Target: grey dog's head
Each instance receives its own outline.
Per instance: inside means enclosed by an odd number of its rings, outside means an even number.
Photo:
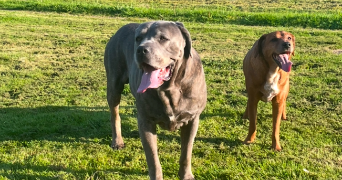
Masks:
[[[156,21],[141,24],[135,31],[135,38],[134,53],[135,61],[139,68],[143,69],[144,73],[142,79],[141,84],[138,90],[141,93],[145,92],[147,88],[156,88],[160,86],[165,81],[167,81],[171,78],[176,62],[191,56],[191,44],[190,35],[182,23],[165,21]]]

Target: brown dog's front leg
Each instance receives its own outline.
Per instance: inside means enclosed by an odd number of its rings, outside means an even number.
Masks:
[[[191,168],[191,161],[193,145],[194,141],[198,128],[199,121],[199,117],[196,117],[194,120],[189,122],[188,124],[181,127],[181,154],[179,162],[180,166],[178,174],[179,174],[181,180],[193,180],[195,179],[192,173]]]
[[[247,136],[245,140],[244,141],[245,144],[249,144],[253,142],[255,142],[254,141],[256,137],[256,133],[257,115],[257,108],[258,102],[260,98],[257,94],[250,95],[249,93],[248,98],[247,107],[248,109],[246,110],[248,114],[249,122],[249,131]]]
[[[280,151],[281,149],[279,137],[280,129],[280,125],[282,116],[284,112],[283,113],[284,109],[285,101],[279,102],[277,102],[277,98],[274,98],[272,102],[272,110],[273,124],[272,141],[272,148],[277,151]]]
[[[154,124],[148,123],[147,124],[145,120],[143,120],[138,117],[139,132],[140,134],[141,140],[145,154],[148,167],[150,180],[161,180],[163,179],[162,170],[158,155],[157,148],[157,144],[156,125]]]

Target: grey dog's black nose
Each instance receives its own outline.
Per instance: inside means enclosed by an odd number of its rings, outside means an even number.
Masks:
[[[284,48],[290,48],[291,46],[292,45],[288,42],[286,42],[283,44]]]
[[[137,53],[140,54],[145,54],[149,53],[149,51],[146,47],[142,46],[139,46],[137,49]]]

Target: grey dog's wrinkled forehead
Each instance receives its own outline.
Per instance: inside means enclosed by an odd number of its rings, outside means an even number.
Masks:
[[[136,29],[135,34],[135,36],[144,35],[150,36],[161,35],[159,34],[174,36],[178,34],[181,34],[180,29],[179,31],[178,26],[175,22],[167,21],[156,21],[154,22],[149,22],[138,25],[140,26]]]

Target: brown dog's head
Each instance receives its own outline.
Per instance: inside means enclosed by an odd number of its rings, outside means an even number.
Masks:
[[[291,33],[283,31],[277,31],[267,34],[263,35],[258,41],[257,49],[258,53],[263,56],[266,61],[270,59],[271,59],[283,70],[287,72],[291,71],[292,62],[290,61],[292,56],[293,54],[294,56],[295,42],[295,37]],[[267,63],[271,63],[273,62],[269,62]]]
[[[147,88],[156,88],[163,84],[164,81],[167,81],[171,78],[176,62],[184,58],[188,59],[191,55],[191,45],[190,34],[185,28],[182,23],[178,23],[166,21],[158,21],[154,22],[150,22],[139,25],[135,32],[135,40],[134,51],[135,61],[139,68],[143,69],[144,72],[141,81],[140,85],[138,89],[138,93],[142,93],[146,91]]]

